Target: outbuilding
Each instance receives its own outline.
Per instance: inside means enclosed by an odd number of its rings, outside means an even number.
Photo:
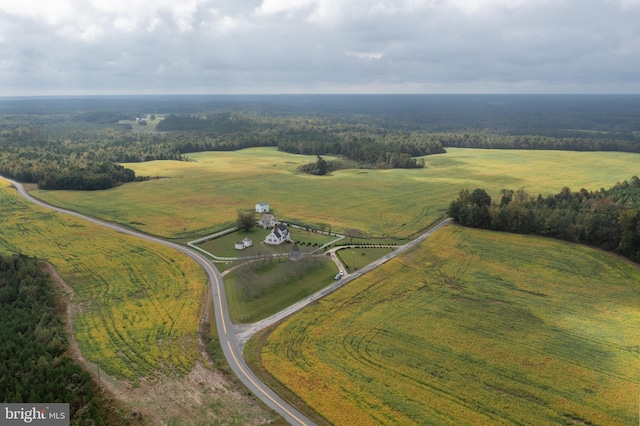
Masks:
[[[265,202],[261,202],[261,203],[256,204],[255,209],[256,213],[268,213],[269,211],[269,204]]]
[[[235,243],[235,249],[240,250],[252,246],[252,240],[246,237],[244,239]]]

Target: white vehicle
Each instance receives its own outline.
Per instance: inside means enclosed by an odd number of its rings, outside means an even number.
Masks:
[[[342,278],[344,274],[344,271],[340,271],[334,278],[336,280],[338,280]]]

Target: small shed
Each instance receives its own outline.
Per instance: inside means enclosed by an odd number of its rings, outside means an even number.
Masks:
[[[265,202],[261,202],[261,203],[256,204],[255,209],[256,213],[268,213],[269,211],[269,204]]]
[[[252,240],[246,237],[244,239],[235,243],[235,249],[240,250],[252,246]]]

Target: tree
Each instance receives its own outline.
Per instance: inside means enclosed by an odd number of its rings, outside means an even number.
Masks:
[[[328,172],[329,167],[327,161],[322,158],[322,157],[318,155],[315,167],[315,173],[313,174],[320,175],[326,175]]]
[[[236,224],[238,228],[243,230],[248,231],[255,226],[255,216],[253,212],[239,211],[238,210],[238,214]]]
[[[501,207],[505,206],[509,204],[513,198],[514,191],[512,190],[502,189],[501,192],[502,196],[500,204]]]
[[[350,244],[353,244],[353,239],[354,237],[358,238],[362,238],[366,235],[359,229],[351,228],[349,229],[345,229],[344,233],[345,235],[346,236],[350,238]]]
[[[491,198],[484,189],[476,189],[470,194],[470,199],[471,203],[479,207],[491,205]]]

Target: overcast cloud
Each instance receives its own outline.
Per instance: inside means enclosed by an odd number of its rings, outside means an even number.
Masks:
[[[0,0],[0,96],[67,94],[282,93],[640,93],[640,0],[150,0]]]

